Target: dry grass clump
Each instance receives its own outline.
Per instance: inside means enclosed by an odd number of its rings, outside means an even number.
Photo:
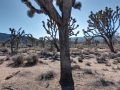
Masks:
[[[22,55],[17,55],[13,57],[12,56],[13,66],[19,66],[23,65],[23,62],[24,60]]]
[[[38,53],[39,57],[42,58],[47,58],[52,57],[52,54],[48,53],[45,51],[40,51],[42,52]]]
[[[37,64],[38,60],[38,56],[36,55],[25,56],[21,54],[19,55],[13,56],[12,59],[13,62],[7,65],[10,66],[14,67],[27,66],[32,66]]]
[[[6,61],[10,60],[10,56],[6,56]]]
[[[20,51],[23,53],[27,53],[28,51],[28,49],[24,49]]]
[[[82,53],[86,55],[89,55],[89,53],[90,55],[89,50],[84,50]]]
[[[8,48],[4,47],[0,49],[1,53],[2,52],[4,53],[2,54],[7,53],[9,52]]]
[[[116,84],[112,81],[105,80],[104,78],[100,78],[100,79],[94,82],[93,85],[98,87],[102,86],[106,87],[107,86],[115,85]]]
[[[100,57],[101,55],[97,50],[96,52],[95,50],[94,55]]]
[[[73,70],[77,70],[81,69],[79,65],[74,65],[70,68]]]
[[[112,65],[108,62],[107,61],[106,66],[110,66],[109,67]]]
[[[109,53],[109,58],[112,59],[116,58],[116,55],[113,53]]]
[[[116,57],[120,57],[120,52],[116,54]]]
[[[120,63],[120,57],[118,57],[115,59],[117,62],[118,63]]]
[[[38,56],[34,54],[29,56],[28,56],[24,59],[27,61],[25,65],[26,66],[31,66],[37,64],[38,60]]]
[[[44,80],[50,80],[54,78],[55,78],[56,74],[54,71],[48,71],[45,73],[43,73],[38,76],[36,80],[39,81],[44,81],[42,80],[46,81]]]
[[[105,64],[109,61],[106,60],[107,56],[108,55],[105,54],[101,55],[101,56],[96,58],[97,62],[100,63],[105,63]]]
[[[4,61],[4,59],[0,59],[0,66]]]

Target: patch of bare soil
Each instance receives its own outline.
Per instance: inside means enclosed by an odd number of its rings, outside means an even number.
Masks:
[[[23,55],[22,62],[18,63],[18,61],[12,60],[14,56],[10,57],[10,59],[8,60],[6,60],[6,56],[0,56],[0,62],[3,62],[0,65],[0,90],[61,90],[61,88],[59,84],[60,74],[60,68],[59,53],[54,54],[56,53],[49,52],[49,53],[42,52],[36,55],[39,55],[37,56],[31,56],[31,54],[21,54]],[[75,90],[120,90],[120,65],[118,58],[119,55],[115,55],[111,54],[104,49],[103,50],[99,49],[97,51],[93,50],[86,50],[84,49],[80,51],[81,50],[75,49],[71,49],[71,61],[73,77],[75,84]],[[10,65],[11,63],[20,64],[18,67],[15,67]],[[25,66],[26,64],[27,62],[29,65],[30,66]],[[21,60],[21,57],[20,57],[16,59],[18,59]],[[31,59],[27,57],[31,57],[33,59]],[[31,63],[36,63],[32,65]],[[30,61],[30,62],[28,61],[29,59]]]

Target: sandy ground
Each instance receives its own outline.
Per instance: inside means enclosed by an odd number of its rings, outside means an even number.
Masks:
[[[56,60],[57,61],[54,61],[50,59],[44,60],[44,58],[39,58],[39,61],[45,62],[43,63],[36,63],[38,64],[30,67],[13,67],[7,65],[13,61],[9,60],[5,61],[0,65],[0,90],[61,90],[61,88],[59,84],[60,72],[60,61]],[[107,65],[104,63],[97,63],[96,58],[97,57],[93,54],[88,54],[90,55],[83,55],[87,57],[90,56],[93,58],[84,58],[82,63],[79,62],[78,59],[79,56],[75,55],[71,56],[71,60],[72,58],[74,62],[71,63],[72,67],[76,66],[75,65],[80,67],[80,69],[76,69],[72,70],[74,82],[75,90],[120,90],[120,65],[119,63],[115,64],[112,63],[116,60],[114,59],[107,59],[109,65]],[[49,80],[39,80],[38,78],[42,73],[49,72],[47,71],[51,71],[55,72],[55,76],[53,79]],[[108,53],[103,50],[99,49],[101,50],[98,50],[100,54],[106,53]],[[5,56],[0,56],[0,59],[4,59],[7,57]],[[13,75],[13,77],[6,79],[8,76]],[[87,65],[88,62],[91,65]],[[90,74],[89,72],[90,70]],[[101,79],[101,83],[100,81]],[[16,73],[17,72],[19,73]]]

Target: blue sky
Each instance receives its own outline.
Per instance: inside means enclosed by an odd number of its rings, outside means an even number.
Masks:
[[[35,37],[37,38],[41,37],[48,36],[42,25],[42,21],[46,21],[46,20],[48,17],[46,15],[42,14],[35,14],[33,18],[29,18],[27,15],[27,13],[28,7],[19,0],[0,0],[0,32],[3,33],[10,33],[9,28],[15,28],[17,30],[21,27],[27,34],[30,33]],[[118,7],[120,4],[120,0],[81,0],[82,6],[81,11],[73,9],[72,10],[72,17],[76,18],[77,22],[76,24],[79,24],[79,27],[74,31],[80,31],[80,34],[77,36],[83,36],[82,29],[86,29],[88,25],[87,20],[89,19],[88,16],[89,16],[91,11],[95,12],[94,13],[102,9],[103,11],[107,5],[107,7],[111,7],[114,11],[117,5]],[[35,0],[30,0],[35,7],[38,8],[39,8],[35,2],[33,1]],[[118,31],[119,33],[120,31],[120,30]],[[76,0],[78,1],[80,0]]]

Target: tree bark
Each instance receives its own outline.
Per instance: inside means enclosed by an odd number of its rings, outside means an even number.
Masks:
[[[111,52],[115,53],[113,44],[112,39],[111,37],[109,40],[109,47],[111,51]]]
[[[61,66],[60,64],[61,68],[61,73],[60,82],[62,90],[74,90],[74,82],[72,76],[71,64],[70,59],[69,44],[69,33],[68,26],[62,26],[59,28],[59,32],[60,46],[60,62]]]
[[[111,52],[115,53],[112,41],[112,38],[109,38],[109,42],[105,37],[103,37],[110,50]]]

